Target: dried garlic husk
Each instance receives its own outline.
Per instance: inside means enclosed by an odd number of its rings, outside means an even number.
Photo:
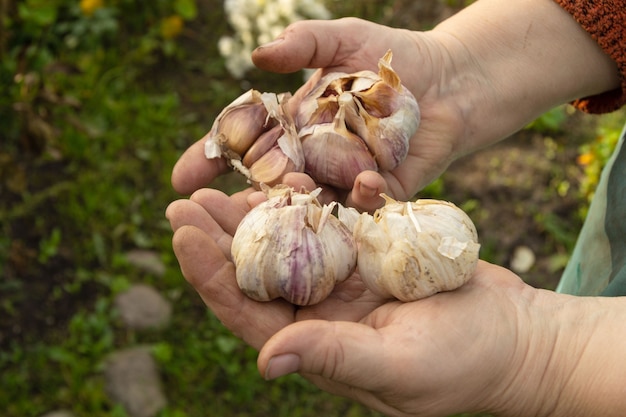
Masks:
[[[251,89],[236,99],[218,115],[210,131],[205,137],[205,156],[210,159],[224,157],[232,167],[243,174],[258,188],[259,184],[276,185],[286,172],[302,172],[304,168],[304,157],[301,144],[295,129],[295,125],[283,108],[290,94],[261,93],[257,90]]]
[[[475,227],[468,215],[452,203],[437,200],[421,199],[414,202],[399,202],[383,194],[386,201],[385,206],[371,215],[340,207],[339,217],[353,232],[358,245],[358,269],[365,285],[373,292],[384,297],[394,297],[405,302],[421,299],[442,291],[448,291],[458,288],[470,279],[478,261],[479,246]]]
[[[243,218],[233,238],[231,250],[238,285],[245,294],[258,301],[268,301],[281,297],[296,305],[309,305],[319,303],[331,293],[335,285],[349,277],[356,267],[357,247],[351,232],[331,213],[336,203],[322,206],[317,199],[321,189],[309,193],[303,192],[299,193],[286,186],[278,186],[265,190],[269,199],[254,208]]]
[[[322,77],[300,104],[296,117],[296,124],[305,147],[306,172],[312,176],[314,180],[345,189],[351,188],[358,173],[365,169],[388,171],[398,166],[406,157],[409,147],[409,141],[419,127],[420,115],[419,107],[415,98],[406,87],[402,85],[398,76],[390,66],[392,54],[389,50],[380,61],[378,74],[371,71],[361,71],[350,74],[335,72]],[[354,146],[352,142],[353,138],[359,138],[365,146],[369,154],[353,155]],[[317,163],[325,160],[330,153],[343,162],[331,165]],[[333,140],[329,141],[328,136],[333,136]]]

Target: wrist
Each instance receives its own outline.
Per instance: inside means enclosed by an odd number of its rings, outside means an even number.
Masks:
[[[459,154],[467,153],[504,138],[518,130],[538,116],[557,105],[569,102],[575,99],[609,91],[619,86],[619,76],[616,65],[570,15],[551,0],[485,0],[475,3],[435,27],[431,33],[446,50],[450,60],[443,75],[446,83],[442,92],[455,98],[467,119],[465,135],[460,145]]]
[[[569,299],[561,315],[563,319],[559,320],[559,337],[552,356],[554,360],[553,369],[559,368],[562,372],[552,372],[556,377],[557,383],[561,388],[561,398],[551,406],[555,410],[551,415],[557,417],[579,415],[590,417],[618,417],[626,414],[626,388],[623,383],[626,370],[624,363],[626,319],[626,299],[613,297],[577,297],[561,296]]]
[[[626,325],[626,310],[623,298],[579,297],[559,294],[543,290],[534,290],[535,294],[530,298],[520,313],[519,348],[512,362],[508,377],[504,379],[506,390],[500,394],[500,404],[495,403],[491,411],[508,416],[523,416],[530,415],[552,417],[569,417],[574,416],[599,417],[622,416],[626,411],[626,389],[623,384],[624,367],[623,356],[626,346],[623,336]]]

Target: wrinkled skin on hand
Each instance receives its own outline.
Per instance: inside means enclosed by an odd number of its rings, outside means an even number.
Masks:
[[[298,308],[282,300],[260,303],[246,297],[237,287],[234,266],[230,259],[230,245],[237,226],[246,212],[264,197],[258,192],[244,191],[229,197],[217,190],[203,189],[193,194],[190,199],[173,202],[166,212],[174,232],[173,246],[184,275],[223,324],[244,341],[260,351],[258,365],[260,373],[270,379],[288,372],[298,372],[323,389],[336,394],[352,398],[392,416],[416,415],[433,416],[480,410],[496,411],[509,406],[520,394],[520,386],[531,385],[533,390],[544,389],[541,378],[549,364],[549,345],[555,341],[550,325],[544,318],[548,312],[529,308],[543,302],[551,293],[533,289],[507,270],[480,261],[474,277],[457,291],[439,294],[420,301],[408,303],[382,299],[367,291],[356,273],[345,282],[337,286],[329,298],[316,305]],[[538,410],[542,405],[541,395],[534,393],[522,401],[526,410]],[[286,367],[282,354],[292,358]]]

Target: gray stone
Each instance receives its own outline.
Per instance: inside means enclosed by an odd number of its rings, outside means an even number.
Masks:
[[[125,325],[136,330],[151,328],[157,328],[166,326],[170,321],[172,309],[171,303],[167,300],[155,289],[147,285],[139,284],[133,286],[125,292],[119,294],[115,300],[115,304]]]
[[[126,253],[126,258],[129,263],[140,269],[159,277],[163,276],[166,271],[165,265],[156,252],[147,250],[135,249]]]
[[[135,347],[113,353],[106,359],[104,371],[106,391],[112,401],[122,405],[130,417],[154,417],[167,403],[156,363],[148,347]]]

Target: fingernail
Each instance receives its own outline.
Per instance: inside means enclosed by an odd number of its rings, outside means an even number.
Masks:
[[[256,49],[263,48],[272,47],[284,41],[284,38],[280,37],[270,42],[261,45]]]
[[[378,191],[376,188],[372,188],[367,186],[360,182],[359,187],[359,191],[362,196],[366,198],[370,198],[374,197],[378,195]]]
[[[269,361],[268,366],[265,373],[265,380],[272,380],[279,377],[299,371],[300,359],[298,355],[290,353],[287,354],[283,354],[273,357]]]

